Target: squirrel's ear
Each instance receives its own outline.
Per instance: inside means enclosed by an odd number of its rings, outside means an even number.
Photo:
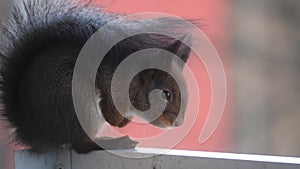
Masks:
[[[191,48],[189,47],[191,44],[191,37],[187,34],[180,39],[175,41],[175,42],[168,46],[168,51],[175,54],[176,55],[186,63],[189,57],[191,52]],[[182,70],[184,66],[185,65],[180,64],[176,58],[175,57],[172,61],[173,63],[175,62]]]
[[[191,45],[191,38],[189,34],[184,35],[181,39],[180,37],[180,39],[175,41],[174,43],[169,46],[169,51],[175,54],[179,57],[185,62],[187,62],[188,59],[190,55],[191,50],[189,46]],[[183,43],[184,42],[186,43]]]

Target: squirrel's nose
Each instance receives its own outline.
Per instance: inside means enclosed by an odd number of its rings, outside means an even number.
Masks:
[[[176,120],[174,124],[177,128],[179,126],[182,125],[183,121],[184,120]]]

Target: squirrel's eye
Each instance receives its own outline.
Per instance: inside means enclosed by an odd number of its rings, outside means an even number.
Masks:
[[[163,90],[164,98],[168,100],[169,102],[171,98],[171,93],[169,91],[165,90]]]

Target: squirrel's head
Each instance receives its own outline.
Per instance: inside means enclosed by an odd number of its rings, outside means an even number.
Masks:
[[[100,89],[101,96],[100,107],[103,115],[107,122],[115,126],[122,127],[129,123],[134,116],[138,116],[155,126],[163,128],[178,126],[183,123],[185,111],[187,106],[188,93],[183,72],[184,67],[189,57],[191,50],[189,46],[184,43],[192,41],[188,34],[179,40],[162,34],[147,33],[145,34],[140,34],[129,37],[121,41],[108,52],[100,64],[98,71],[98,79],[96,83],[97,88]],[[129,64],[121,71],[119,78],[115,78],[116,73],[119,68],[124,62]],[[127,60],[130,55],[134,55],[135,59],[128,61]],[[127,83],[129,78],[132,78],[129,84]],[[161,65],[157,67],[150,64]],[[132,71],[134,75],[128,75]],[[114,82],[114,78],[119,80]],[[146,49],[148,52],[144,53]]]
[[[177,39],[174,43],[168,45],[164,50],[169,52],[162,51],[153,55],[158,55],[159,60],[157,60],[160,64],[164,66],[165,71],[154,68],[146,69],[142,71],[135,75],[130,84],[129,91],[129,96],[132,106],[139,112],[135,112],[135,115],[139,116],[153,125],[162,128],[173,127],[180,126],[184,120],[184,116],[187,105],[188,94],[185,79],[183,75],[183,71],[184,65],[187,61],[190,53],[190,48]],[[165,105],[165,109],[161,112],[157,112],[156,113],[157,109],[153,108],[154,104],[161,104]],[[167,55],[169,54],[174,54],[173,57],[167,58],[163,55]],[[158,89],[156,94],[151,95],[151,92]],[[181,58],[182,62],[179,61]]]

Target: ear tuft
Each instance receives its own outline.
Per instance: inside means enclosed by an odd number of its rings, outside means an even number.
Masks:
[[[191,43],[192,39],[191,36],[188,34],[185,35],[181,38],[180,39],[175,41],[174,43],[169,46],[169,51],[175,54],[179,57],[185,62],[187,62],[188,59],[190,55],[191,50],[189,46],[190,46],[192,42]]]

